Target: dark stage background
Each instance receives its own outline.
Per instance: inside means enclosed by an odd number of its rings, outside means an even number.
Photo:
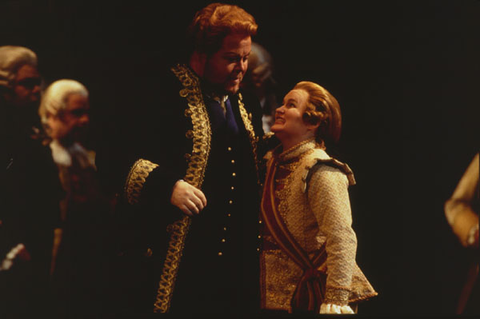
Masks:
[[[339,153],[355,172],[358,184],[351,189],[354,224],[359,241],[357,261],[380,295],[359,307],[360,313],[367,316],[453,315],[470,257],[451,233],[442,208],[479,146],[480,74],[480,1],[471,0],[399,1],[296,1],[288,2],[266,1],[234,1],[254,15],[260,27],[254,40],[268,49],[274,58],[280,98],[300,80],[310,80],[325,86],[339,101],[344,115],[344,127]],[[138,83],[148,82],[147,71],[155,65],[170,61],[183,52],[184,30],[196,11],[210,2],[160,1],[107,1],[1,0],[0,45],[11,44],[28,46],[38,53],[41,71],[47,84],[59,78],[72,78],[83,82],[91,92],[92,118],[92,146],[101,150],[115,133],[116,123],[138,109],[135,100],[145,87]],[[162,96],[150,106],[162,103]]]

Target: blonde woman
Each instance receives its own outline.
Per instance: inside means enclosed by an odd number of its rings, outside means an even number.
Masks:
[[[310,82],[300,82],[285,96],[282,106],[277,109],[272,130],[282,144],[267,154],[267,173],[262,201],[263,248],[261,256],[262,309],[293,312],[336,313],[353,313],[357,302],[378,295],[355,263],[357,241],[355,233],[351,226],[352,219],[348,191],[348,187],[355,183],[352,171],[347,165],[329,156],[326,152],[326,145],[338,141],[341,130],[341,115],[338,103],[334,97],[320,85]]]

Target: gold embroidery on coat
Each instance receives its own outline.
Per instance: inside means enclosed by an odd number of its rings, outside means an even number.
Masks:
[[[189,108],[185,111],[185,115],[191,118],[193,127],[193,131],[187,134],[187,138],[192,138],[193,142],[193,148],[192,153],[189,159],[188,165],[184,180],[193,186],[200,188],[203,182],[211,144],[211,129],[208,114],[204,103],[199,81],[198,77],[184,65],[178,65],[171,70],[182,83],[183,87],[179,92],[180,96],[187,99]],[[171,235],[169,244],[157,292],[157,296],[154,306],[154,313],[166,313],[169,309],[175,282],[186,239],[191,221],[190,216],[185,216],[167,227]]]
[[[249,138],[251,144],[254,157],[255,164],[257,175],[257,182],[260,183],[260,180],[258,175],[259,169],[259,164],[257,156],[257,146],[259,138],[255,135],[254,127],[253,126],[251,121],[252,119],[252,115],[247,113],[247,112],[242,101],[243,99],[242,95],[239,92],[238,96],[239,98],[238,102],[240,114],[248,134]]]
[[[134,204],[138,203],[139,197],[148,176],[158,165],[147,160],[143,159],[140,159],[135,162],[130,170],[125,183],[124,190],[124,194],[126,199],[129,204]]]

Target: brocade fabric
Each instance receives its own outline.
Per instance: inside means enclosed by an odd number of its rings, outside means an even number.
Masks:
[[[266,155],[266,160],[277,160],[277,170],[275,178],[275,204],[289,232],[311,258],[325,242],[328,259],[317,270],[327,273],[325,303],[344,305],[373,297],[377,294],[355,262],[357,242],[355,233],[351,226],[352,220],[348,189],[349,185],[355,184],[353,174],[348,166],[332,158],[323,150],[319,148],[314,140],[309,140],[279,154],[280,147]],[[286,253],[279,248],[266,228],[264,228],[263,241],[263,250],[261,256],[261,270],[262,308],[269,309],[292,311],[290,302],[303,270],[288,257]]]

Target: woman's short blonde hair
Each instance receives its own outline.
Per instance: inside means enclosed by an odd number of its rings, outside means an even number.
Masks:
[[[59,113],[66,109],[67,105],[68,97],[73,94],[78,94],[88,98],[88,91],[84,85],[74,80],[66,79],[62,79],[54,82],[48,86],[42,97],[39,109],[39,113],[42,123],[47,123],[47,119],[49,115],[55,116]]]
[[[313,82],[303,81],[295,85],[294,90],[298,89],[306,91],[309,97],[308,100],[306,110],[303,116],[304,121],[314,125],[319,124],[315,137],[318,143],[324,146],[327,144],[338,142],[341,134],[342,122],[340,107],[338,102],[334,96],[321,86]]]
[[[196,13],[188,29],[189,35],[196,51],[210,55],[216,52],[221,48],[223,40],[227,35],[237,33],[252,36],[256,34],[258,27],[253,16],[248,13],[243,9],[235,5],[231,5],[219,3],[212,3],[207,6]]]

